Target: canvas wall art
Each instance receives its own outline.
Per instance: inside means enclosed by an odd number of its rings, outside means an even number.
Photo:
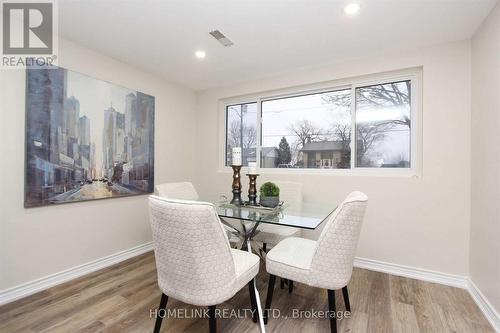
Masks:
[[[25,182],[25,207],[30,207],[79,201],[119,197],[152,193],[154,188],[154,117],[155,101],[153,96],[119,86],[62,68],[44,69],[27,69],[26,104],[26,159]]]

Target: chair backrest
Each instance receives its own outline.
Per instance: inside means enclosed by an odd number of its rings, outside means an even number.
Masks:
[[[302,204],[303,198],[303,193],[302,189],[303,187],[302,183],[285,181],[271,181],[274,183],[280,188],[280,200],[285,202],[285,204],[289,204],[294,206],[298,206]]]
[[[337,208],[332,214],[328,220],[318,240],[316,251],[311,264],[311,283],[315,286],[327,289],[338,289],[346,286],[351,278],[354,258],[363,221],[368,199],[366,195],[361,192],[356,191],[349,194],[347,198]]]
[[[196,190],[191,182],[175,182],[173,183],[166,183],[157,185],[155,189],[158,196],[167,198],[185,200],[191,200],[195,201],[199,198],[198,194]]]
[[[203,306],[219,304],[227,299],[236,278],[235,267],[229,243],[214,206],[208,203],[163,198],[156,196],[150,196],[149,200],[150,218],[158,277],[158,285],[165,294],[189,304]]]

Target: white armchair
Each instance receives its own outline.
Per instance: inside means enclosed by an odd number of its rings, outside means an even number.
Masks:
[[[176,182],[172,183],[168,183],[160,184],[155,187],[155,191],[158,196],[166,198],[184,200],[190,200],[195,201],[199,200],[199,196],[195,188],[191,182]],[[233,230],[229,227],[224,225],[225,230],[228,238],[232,246],[233,247],[237,246],[240,240]]]
[[[313,287],[323,288],[328,290],[329,309],[331,314],[336,313],[335,304],[335,290],[342,289],[345,303],[346,310],[350,312],[350,305],[348,295],[347,285],[351,278],[355,253],[368,199],[366,195],[360,192],[352,192],[336,210],[330,216],[320,236],[318,241],[294,237],[285,239],[268,252],[266,259],[266,269],[270,276],[263,322],[267,323],[267,314],[271,305],[276,276],[306,284]],[[330,317],[331,332],[336,332],[336,317]]]
[[[162,294],[159,311],[164,311],[169,297],[173,297],[183,302],[190,304],[209,307],[209,322],[210,332],[216,332],[215,309],[216,305],[224,302],[233,296],[248,283],[250,291],[252,308],[256,309],[257,301],[254,291],[254,278],[259,270],[259,257],[248,252],[231,249],[223,227],[212,204],[192,201],[168,199],[152,195],[149,200],[150,216],[158,278],[158,284]],[[157,316],[154,332],[158,333],[161,327],[162,317]]]
[[[167,198],[185,200],[190,200],[195,201],[199,199],[199,196],[195,188],[191,182],[175,182],[173,183],[167,183],[156,185],[155,191],[158,196]]]

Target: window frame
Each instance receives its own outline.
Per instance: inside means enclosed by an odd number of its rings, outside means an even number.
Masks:
[[[358,176],[421,177],[422,173],[422,130],[421,126],[422,110],[422,67],[364,76],[355,78],[330,81],[256,93],[247,95],[232,97],[219,100],[220,120],[219,119],[218,172],[232,172],[231,167],[225,165],[227,143],[226,139],[227,107],[242,104],[257,103],[257,135],[256,158],[258,172],[269,174],[300,174],[323,175]],[[351,126],[354,137],[350,142],[351,154],[350,169],[293,168],[260,168],[261,159],[262,127],[262,102],[271,100],[315,94],[335,91],[351,89]],[[355,167],[356,155],[356,121],[356,89],[368,86],[385,84],[407,80],[411,81],[410,138],[410,168],[381,168]]]

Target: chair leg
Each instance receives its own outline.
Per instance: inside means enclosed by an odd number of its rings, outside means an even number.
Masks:
[[[347,286],[346,286],[342,288],[342,291],[345,305],[346,311],[352,312],[351,311],[351,310],[349,298]]]
[[[290,295],[293,291],[293,282],[292,280],[288,280],[288,290]]]
[[[154,333],[159,333],[160,331],[163,318],[164,311],[165,311],[168,300],[168,296],[163,293],[162,294],[156,320],[154,329]]]
[[[268,289],[267,294],[265,307],[263,315],[264,319],[264,324],[267,324],[268,321],[269,311],[271,307],[272,300],[276,276],[271,274],[269,276]]]
[[[210,306],[208,307],[209,311],[208,310],[209,318],[209,332],[212,333],[216,333],[216,321],[215,312],[216,306],[214,305],[215,306]]]
[[[331,329],[331,333],[336,333],[337,331],[336,313],[335,298],[335,291],[333,290],[328,290],[328,295],[329,311],[330,325]]]
[[[258,318],[257,307],[257,303],[254,286],[254,279],[252,279],[248,284],[250,297],[252,313],[252,318],[255,323],[257,322]]]

